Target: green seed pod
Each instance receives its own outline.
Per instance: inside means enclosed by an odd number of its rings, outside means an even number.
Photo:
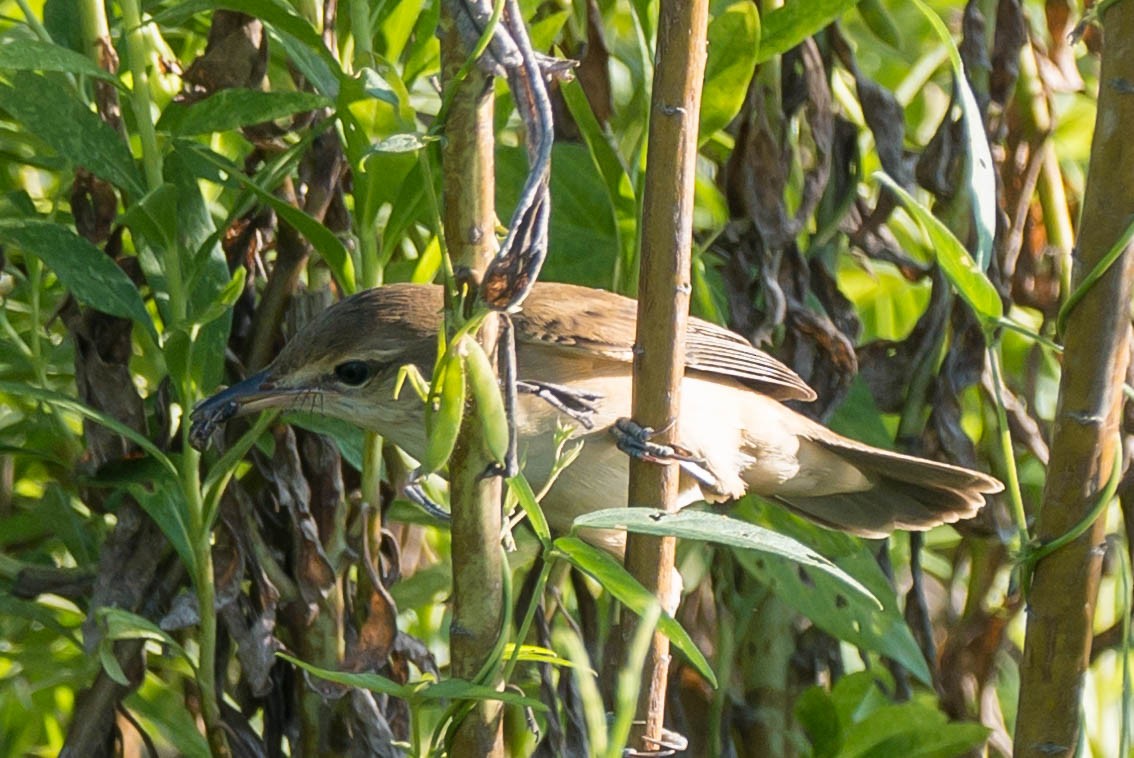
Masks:
[[[426,410],[426,426],[428,438],[425,457],[421,462],[421,474],[432,473],[442,468],[451,456],[460,428],[464,411],[466,388],[465,372],[463,362],[455,350],[451,350],[446,353],[438,367],[431,388]]]
[[[898,49],[901,45],[901,34],[893,19],[880,0],[860,0],[857,6],[860,15],[865,23],[874,35],[887,44]]]
[[[482,427],[482,436],[486,453],[497,463],[503,463],[507,455],[510,433],[508,420],[505,412],[500,388],[488,357],[481,345],[472,338],[462,340],[459,350],[464,356],[470,391],[475,401],[477,415]]]

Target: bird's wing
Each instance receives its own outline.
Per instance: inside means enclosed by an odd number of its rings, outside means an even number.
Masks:
[[[636,301],[613,293],[568,284],[542,283],[537,285],[514,318],[517,340],[522,343],[553,344],[621,362],[632,362],[637,310]],[[732,378],[778,400],[814,400],[816,394],[795,372],[773,357],[754,347],[740,335],[700,319],[690,318],[686,336],[685,362],[688,369]]]

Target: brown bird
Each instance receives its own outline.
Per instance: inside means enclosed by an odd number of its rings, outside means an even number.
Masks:
[[[823,525],[865,537],[881,537],[896,529],[922,530],[974,516],[984,504],[984,495],[1001,491],[1002,483],[983,473],[872,447],[842,436],[780,403],[786,400],[813,400],[816,394],[796,373],[731,331],[693,317],[688,326],[679,430],[682,447],[702,462],[702,475],[682,474],[680,504],[724,501],[752,492],[774,500]],[[636,302],[619,295],[574,285],[538,283],[514,318],[518,377],[530,393],[519,395],[515,420],[525,474],[537,491],[547,480],[556,456],[554,433],[560,423],[575,427],[571,435],[584,441],[579,457],[559,475],[542,504],[553,530],[566,532],[578,514],[627,504],[628,461],[612,433],[617,421],[630,415],[632,353],[635,336]],[[428,377],[432,370],[442,318],[442,290],[434,285],[392,284],[361,292],[325,310],[296,335],[265,370],[201,403],[193,412],[192,440],[201,447],[218,424],[237,415],[269,408],[309,408],[377,432],[420,460],[426,448],[424,405],[411,390],[393,396],[399,368],[410,363]],[[591,536],[615,550],[621,538],[608,534]]]

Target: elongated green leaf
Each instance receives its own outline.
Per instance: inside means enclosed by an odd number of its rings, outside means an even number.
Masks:
[[[874,35],[887,44],[897,49],[901,47],[901,33],[890,13],[881,0],[858,0],[857,9],[864,22]]]
[[[99,657],[106,672],[113,680],[125,686],[129,686],[129,680],[114,653],[113,643],[119,640],[140,639],[158,642],[177,653],[192,665],[192,661],[181,646],[170,636],[147,619],[119,608],[103,607],[98,610],[96,618],[103,632],[98,648]]]
[[[172,545],[192,574],[196,569],[197,558],[193,548],[194,539],[190,532],[188,514],[176,475],[161,466],[160,462],[150,457],[140,457],[102,466],[95,475],[85,478],[84,483],[88,486],[102,487],[112,491],[128,491],[159,528]]]
[[[575,566],[593,577],[622,604],[640,616],[658,601],[620,564],[608,553],[592,546],[575,537],[563,537],[554,541],[555,551]],[[663,613],[658,623],[658,627],[712,685],[716,687],[716,677],[710,665],[683,627],[668,614]]]
[[[575,519],[574,528],[625,529],[633,532],[658,536],[672,536],[751,550],[787,559],[794,563],[832,576],[848,589],[858,594],[880,609],[881,603],[871,592],[854,578],[809,547],[789,537],[744,521],[709,512],[688,510],[672,513],[646,508],[613,508],[588,513]]]
[[[65,89],[41,75],[19,70],[12,78],[12,86],[0,85],[0,106],[29,131],[45,142],[62,157],[136,196],[143,194],[144,189],[128,147],[114,130]]]
[[[580,84],[575,81],[561,86],[561,92],[586,144],[591,157],[604,182],[618,237],[619,254],[624,268],[634,259],[637,241],[637,203],[633,183],[625,166],[609,136],[603,129],[595,117]]]
[[[121,86],[116,76],[100,68],[89,58],[75,51],[59,45],[38,40],[19,40],[0,45],[0,71],[7,70],[54,71],[82,75],[109,81]]]
[[[545,516],[527,479],[522,472],[505,480],[506,484],[523,509],[537,537],[546,548],[551,542],[550,530]]]
[[[216,153],[192,142],[184,141],[181,146],[222,171],[230,178],[248,189],[275,210],[277,214],[299,231],[324,258],[336,280],[346,293],[354,293],[357,288],[353,261],[342,242],[325,226],[304,212],[277,197],[247,176],[244,172]]]
[[[169,458],[146,437],[118,420],[88,406],[72,397],[50,390],[15,382],[0,381],[0,393],[18,397],[24,397],[40,401],[61,409],[73,412],[91,420],[132,441],[156,460],[169,472],[177,476],[177,469]]]
[[[729,124],[742,106],[755,68],[760,42],[759,16],[756,4],[742,0],[731,5],[713,18],[708,28],[708,49],[699,125],[699,140],[702,144],[716,132]]]
[[[131,280],[104,252],[82,237],[63,226],[37,219],[18,218],[0,220],[0,240],[37,257],[45,263],[80,302],[105,313],[131,319],[145,327],[156,336],[156,330],[145,308],[141,295]]]
[[[184,649],[176,640],[148,619],[120,608],[102,607],[96,613],[96,617],[107,639],[113,640],[134,639],[144,639],[158,642],[183,656],[186,660],[190,660]]]
[[[769,12],[761,20],[761,35],[758,62],[763,62],[776,55],[786,52],[839,18],[845,12],[856,5],[857,0],[788,0],[784,5]]]
[[[1122,233],[1104,256],[1067,297],[1060,309],[1056,321],[1058,334],[1064,333],[1066,320],[1070,313],[1096,283],[1100,279],[1105,275],[1126,250],[1134,239],[1134,219],[1131,219]]]
[[[285,653],[277,653],[277,656],[319,678],[349,687],[356,687],[413,701],[429,701],[451,699],[486,701],[492,700],[546,711],[546,707],[536,699],[522,696],[512,691],[500,691],[488,686],[475,684],[459,679],[447,679],[440,681],[423,681],[402,685],[378,674],[341,672],[315,666]]]
[[[801,573],[799,568],[785,561],[761,560],[753,553],[738,553],[737,558],[747,571],[771,589],[781,600],[828,633],[861,649],[879,654],[899,662],[918,679],[928,685],[931,681],[929,668],[922,652],[905,620],[891,582],[881,569],[869,546],[850,536],[827,529],[795,517],[773,505],[756,511],[754,503],[744,502],[738,507],[742,510],[754,509],[753,518],[774,531],[815,547],[868,589],[881,604],[881,608],[856,595],[846,593],[843,586],[828,575],[818,572]]]
[[[174,103],[166,108],[157,124],[157,128],[179,135],[193,135],[227,131],[250,125],[271,121],[297,113],[330,106],[332,102],[329,98],[316,94],[304,92],[269,92],[246,89],[224,89],[202,100],[186,105]]]
[[[984,324],[990,326],[997,324],[1003,315],[1003,307],[998,293],[987,277],[954,234],[936,217],[883,172],[876,172],[875,177],[895,194],[926,235],[931,248],[936,252],[937,260],[947,278]]]
[[[945,24],[930,7],[921,0],[914,0],[914,4],[930,22],[937,35],[946,47],[953,71],[954,84],[961,107],[967,150],[965,168],[965,179],[972,208],[977,236],[976,262],[982,272],[988,267],[991,259],[996,220],[996,178],[988,141],[984,128],[981,112],[970,87],[959,52]]]
[[[885,705],[848,728],[840,756],[865,756],[896,755],[945,757],[969,754],[983,745],[991,730],[977,723],[950,722],[947,716],[938,709],[919,702]]]

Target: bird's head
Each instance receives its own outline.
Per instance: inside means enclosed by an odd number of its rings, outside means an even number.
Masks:
[[[406,284],[385,286],[359,293],[327,309],[301,329],[265,369],[199,403],[193,411],[190,438],[194,446],[203,449],[216,428],[233,417],[274,408],[312,411],[345,420],[358,426],[387,434],[397,430],[390,427],[411,422],[408,415],[420,411],[420,404],[408,389],[395,401],[393,392],[400,368],[410,363],[428,376],[436,353],[437,332],[442,322],[442,301],[440,287]]]

